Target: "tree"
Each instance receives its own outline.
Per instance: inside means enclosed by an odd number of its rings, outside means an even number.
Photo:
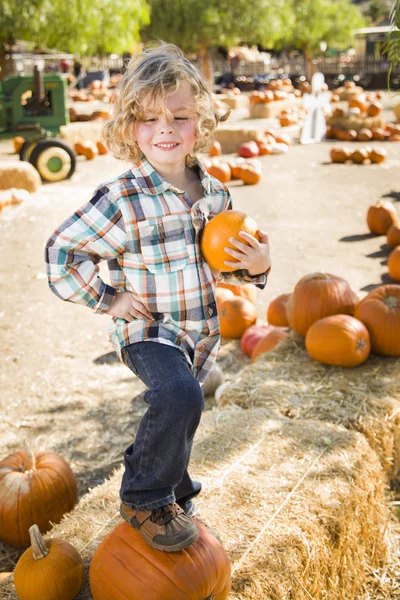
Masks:
[[[329,46],[340,49],[345,48],[350,44],[353,38],[353,31],[365,25],[365,21],[358,8],[346,0],[285,0],[286,27],[280,40],[280,44],[296,48],[302,51],[306,62],[307,77],[310,78],[312,71],[311,59],[321,52],[320,43],[324,42]]]
[[[139,28],[149,22],[149,7],[144,0],[112,0],[70,0],[66,2],[62,0],[0,0],[0,54],[19,39],[35,43],[41,47],[48,47],[75,54],[97,54],[102,55],[113,52],[118,53],[128,50],[140,39]]]
[[[151,23],[142,29],[142,35],[145,41],[158,40],[177,44],[186,53],[195,52],[199,55],[203,74],[210,80],[211,76],[209,69],[209,52],[211,47],[236,45],[243,40],[256,43],[265,40],[272,43],[276,37],[276,25],[279,12],[279,0],[238,0],[234,2],[226,0],[149,0],[151,11]]]
[[[387,79],[387,85],[390,92],[390,80],[393,68],[397,66],[400,61],[400,0],[395,0],[390,15],[390,21],[391,29],[389,33],[388,38],[384,46],[383,51],[387,53],[389,64]]]

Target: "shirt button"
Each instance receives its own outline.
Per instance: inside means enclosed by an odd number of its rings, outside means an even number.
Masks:
[[[213,312],[214,312],[212,307],[209,307],[208,309],[208,313],[210,317],[213,316]]]

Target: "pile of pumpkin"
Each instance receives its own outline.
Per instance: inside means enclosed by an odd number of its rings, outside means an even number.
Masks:
[[[392,249],[388,259],[388,269],[390,277],[395,281],[400,282],[400,218],[393,204],[388,201],[382,201],[370,206],[367,213],[367,224],[370,232],[376,235],[387,235],[387,245]]]
[[[72,510],[77,502],[77,486],[75,476],[69,465],[60,455],[47,450],[35,453],[26,447],[0,461],[0,539],[11,545],[24,548],[30,547],[20,556],[13,573],[0,573],[0,582],[12,577],[19,600],[73,600],[79,593],[85,580],[85,571],[82,557],[74,546],[62,538],[54,537],[43,539],[42,534],[50,530],[53,523],[59,523],[64,515]],[[230,590],[230,560],[218,539],[201,521],[193,517],[200,534],[198,540],[190,547],[179,552],[165,553],[151,548],[138,532],[125,522],[120,523],[104,539],[97,548],[91,560],[89,575],[91,593],[94,600],[110,599],[115,600],[174,597],[177,587],[185,597],[217,597],[221,600],[227,600]]]
[[[270,81],[265,91],[253,91],[250,96],[250,105],[261,103],[267,104],[271,102],[298,98],[302,96],[302,92],[299,90],[294,88],[290,79],[275,79]]]
[[[372,141],[400,141],[400,125],[392,123],[388,123],[383,127],[379,127],[371,128],[363,127],[357,131],[354,129],[345,129],[333,126],[328,124],[326,130],[326,139],[335,139],[348,142],[355,141],[365,142]]]
[[[353,151],[346,146],[338,146],[331,149],[330,154],[331,161],[334,163],[340,163],[342,164],[350,161],[355,164],[378,164],[383,162],[386,158],[387,153],[385,149],[380,147],[373,148],[368,146],[359,148]]]
[[[81,122],[98,121],[107,120],[111,117],[109,111],[105,110],[96,110],[89,114],[87,113],[77,113],[74,108],[70,107],[69,110],[69,116],[70,122]]]
[[[297,124],[305,117],[306,113],[304,109],[296,107],[292,107],[294,108],[289,108],[283,109],[280,113],[278,117],[279,122],[281,127],[286,127]]]
[[[74,150],[76,154],[84,156],[88,160],[92,160],[99,155],[104,155],[108,153],[108,150],[103,141],[99,140],[95,142],[88,140],[79,141],[74,144]]]

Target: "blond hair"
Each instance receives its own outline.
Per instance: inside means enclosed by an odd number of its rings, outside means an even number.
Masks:
[[[196,160],[195,155],[199,152],[206,151],[212,143],[212,137],[219,122],[225,120],[229,114],[219,115],[213,105],[212,92],[198,70],[176,45],[162,42],[159,46],[145,50],[131,59],[115,93],[112,118],[103,126],[102,136],[106,144],[116,158],[137,162],[141,158],[142,153],[133,134],[133,123],[141,117],[141,103],[145,96],[150,95],[154,106],[165,107],[166,97],[177,91],[182,83],[186,82],[190,85],[193,95],[196,120],[196,141],[192,153],[187,156],[187,165],[192,166]]]

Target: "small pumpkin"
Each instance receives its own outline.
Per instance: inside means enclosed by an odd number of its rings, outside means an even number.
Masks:
[[[365,162],[369,158],[368,153],[365,148],[360,148],[351,153],[350,158],[353,162],[357,164],[361,164]]]
[[[15,136],[13,139],[13,143],[14,151],[15,153],[19,153],[20,150],[25,142],[25,138],[24,138],[21,136]]]
[[[102,140],[98,140],[96,143],[97,150],[99,155],[104,155],[108,154],[108,149],[104,142]]]
[[[245,158],[249,158],[257,156],[260,154],[258,146],[256,142],[254,141],[250,141],[244,143],[240,145],[237,151],[239,156]]]
[[[397,246],[390,254],[388,260],[388,268],[390,277],[395,281],[400,282],[400,246]]]
[[[357,139],[357,135],[358,135],[356,130],[344,130],[342,133],[340,140],[347,141],[349,142],[354,141]]]
[[[372,133],[370,129],[366,128],[362,128],[359,132],[357,136],[358,141],[362,141],[363,142],[372,140]]]
[[[266,334],[272,330],[272,325],[266,324],[260,325],[253,325],[248,328],[242,336],[240,344],[242,352],[250,357],[254,349],[257,344]]]
[[[229,182],[231,179],[231,171],[229,166],[226,162],[222,162],[217,164],[212,164],[207,170],[209,174],[219,180],[220,182],[225,183]]]
[[[225,252],[224,247],[235,248],[229,243],[229,238],[235,238],[246,244],[245,240],[238,235],[241,231],[246,232],[259,240],[257,225],[253,219],[241,211],[233,210],[227,210],[217,215],[208,222],[204,228],[201,240],[201,251],[203,256],[210,267],[218,271],[229,272],[236,270],[233,266],[224,265],[225,261],[234,262],[238,262],[235,258]]]
[[[368,106],[367,111],[368,116],[372,117],[376,117],[381,113],[382,109],[382,105],[381,103],[376,101],[377,102],[373,102]]]
[[[385,235],[393,224],[397,224],[398,220],[398,216],[394,205],[388,201],[381,201],[383,202],[378,202],[368,208],[367,215],[367,224],[370,232],[379,235]]]
[[[35,523],[45,532],[51,528],[52,524],[60,522],[64,514],[72,510],[77,501],[77,486],[75,477],[67,462],[55,452],[43,451],[33,454],[27,446],[25,449],[10,455],[0,462],[0,539],[11,545],[19,547],[27,547],[30,541],[29,527]]]
[[[216,140],[215,140],[212,145],[209,151],[209,155],[212,156],[221,156],[222,154],[222,148],[220,142],[219,142]]]
[[[272,153],[272,145],[266,141],[260,141],[256,143],[258,144],[259,152],[260,156],[273,154]]]
[[[278,344],[281,341],[287,336],[287,330],[279,327],[273,327],[273,329],[266,334],[255,346],[252,353],[251,358],[252,361],[257,359],[260,356],[274,349]]]
[[[372,163],[378,164],[383,162],[386,158],[387,153],[385,149],[383,148],[373,148],[369,153],[369,157]]]
[[[336,147],[331,149],[330,153],[330,157],[333,163],[345,163],[350,157],[351,152],[348,148],[344,147]]]
[[[84,563],[79,553],[71,544],[60,538],[53,538],[44,540],[38,527],[34,524],[29,530],[31,542],[31,547],[24,552],[18,561],[14,573],[14,583],[19,600],[73,600],[82,588],[84,581]]]
[[[291,296],[291,292],[286,294],[282,294],[277,297],[271,301],[268,307],[267,312],[267,322],[272,325],[282,327],[286,327],[289,325],[286,312],[288,302]]]
[[[361,114],[367,112],[367,106],[366,102],[365,95],[360,95],[358,96],[353,96],[353,97],[349,99],[348,106],[350,109],[353,108],[359,108]]]
[[[85,156],[87,160],[93,160],[99,153],[97,147],[95,143],[89,140],[83,142],[80,148],[81,149],[81,153]]]
[[[248,185],[252,185],[256,184],[260,182],[262,178],[262,173],[260,169],[255,168],[248,164],[244,164],[239,171],[239,178],[243,180],[244,184]]]
[[[336,314],[317,321],[308,329],[305,340],[305,346],[310,356],[315,360],[321,363],[329,365],[334,365],[347,368],[358,366],[367,360],[371,348],[369,332],[363,323],[350,315]]]
[[[215,293],[217,306],[217,307],[219,311],[220,307],[224,301],[230,298],[234,298],[234,294],[231,290],[223,288],[217,286]]]
[[[238,297],[234,297],[225,301],[221,306],[219,314],[220,333],[222,337],[232,339],[237,339],[241,338],[245,331],[256,322],[257,316],[256,309],[254,305],[246,299]]]
[[[372,128],[371,131],[373,140],[380,141],[384,141],[389,134],[382,128],[378,128],[380,127],[376,128]]]
[[[238,285],[234,284],[230,284],[223,282],[218,284],[217,290],[220,288],[228,290],[232,292],[236,296],[242,297],[250,301],[251,303],[256,304],[257,296],[257,289],[255,285],[251,284]]]
[[[227,600],[231,587],[229,558],[221,544],[209,529],[194,517],[193,519],[199,531],[199,539],[189,547],[178,552],[161,552],[150,547],[138,532],[125,522],[120,524],[106,536],[96,550],[91,561],[89,575],[91,592],[94,600],[152,600],[184,598],[188,600],[206,599]]]
[[[354,316],[365,324],[369,332],[371,340],[371,351],[377,354],[400,357],[400,285],[396,284],[387,284],[378,287],[367,295],[358,305],[355,310]]]
[[[353,315],[355,308],[359,301],[357,294],[354,292],[346,280],[338,276],[326,273],[313,273],[304,277],[297,283],[291,296],[287,304],[287,315],[289,326],[298,334],[305,336],[310,326],[316,321],[327,316],[335,314],[348,314]]]
[[[395,248],[395,247],[400,245],[400,224],[398,223],[393,223],[389,228],[387,232],[387,242],[390,248]]]

